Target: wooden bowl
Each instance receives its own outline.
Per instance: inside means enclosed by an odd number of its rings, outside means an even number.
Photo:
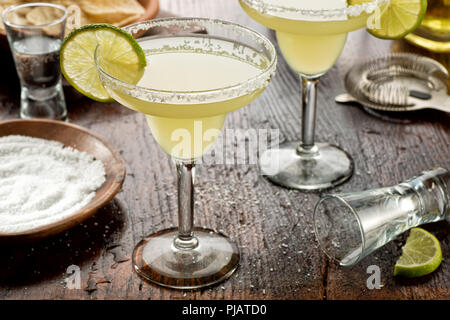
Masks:
[[[106,180],[101,187],[97,190],[95,195],[89,204],[82,209],[59,221],[27,231],[14,233],[0,233],[0,242],[19,242],[39,239],[60,233],[80,223],[93,215],[99,209],[109,202],[120,190],[125,178],[126,171],[124,162],[120,156],[108,146],[104,140],[95,134],[79,126],[59,121],[49,120],[33,120],[12,120],[0,122],[0,137],[11,135],[22,135],[51,140],[55,140],[80,151],[83,151],[102,161],[104,165],[106,173]]]
[[[139,0],[139,1],[146,11],[136,22],[144,21],[147,20],[152,19],[156,17],[159,11],[159,0]]]
[[[159,0],[138,0],[139,3],[144,7],[145,11],[145,13],[135,21],[129,24],[131,24],[137,22],[139,22],[152,19],[156,17],[159,11]],[[0,30],[0,38],[4,38],[5,41],[6,39],[6,35],[4,30]]]

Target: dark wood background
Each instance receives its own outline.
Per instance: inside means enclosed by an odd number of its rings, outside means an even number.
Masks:
[[[70,121],[85,127],[101,135],[121,153],[127,165],[127,176],[122,190],[115,199],[88,221],[64,233],[36,243],[0,246],[0,299],[389,299],[450,299],[449,225],[446,221],[424,226],[440,239],[444,256],[443,264],[433,274],[414,280],[397,279],[393,277],[393,267],[400,253],[402,239],[390,243],[352,268],[342,268],[327,260],[319,249],[313,233],[312,222],[313,207],[321,194],[304,193],[275,186],[260,176],[255,165],[224,166],[216,165],[199,167],[195,224],[221,230],[235,240],[243,253],[240,268],[229,280],[211,288],[193,291],[181,291],[166,289],[142,281],[132,270],[130,258],[134,245],[146,235],[177,224],[174,165],[153,140],[143,116],[114,103],[102,104],[85,99],[75,100],[71,97],[68,103]],[[355,160],[356,170],[350,181],[332,191],[353,191],[395,184],[434,166],[450,167],[450,117],[446,114],[430,111],[379,118],[355,106],[338,105],[334,101],[335,95],[344,92],[342,77],[355,62],[388,52],[412,49],[402,42],[380,41],[361,30],[352,33],[339,61],[322,79],[318,99],[317,140],[324,140],[339,145],[349,152]],[[264,94],[250,105],[229,115],[225,127],[238,129],[257,128],[280,128],[282,142],[300,138],[299,81],[280,56],[277,74]],[[275,41],[274,33],[252,21],[239,6],[237,0],[162,0],[160,16],[177,15],[211,17],[234,21],[254,28]],[[3,51],[0,92],[0,120],[16,118],[18,114],[18,83],[8,54]],[[65,288],[66,268],[73,264],[81,267],[81,290]],[[368,266],[374,264],[381,268],[381,280],[383,287],[379,290],[369,290],[366,285]],[[448,55],[436,56],[448,64]]]

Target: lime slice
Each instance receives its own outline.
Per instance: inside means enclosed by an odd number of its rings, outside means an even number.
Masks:
[[[60,57],[61,71],[69,83],[77,90],[84,95],[94,100],[105,102],[113,100],[112,99],[102,85],[94,61],[94,53],[97,46],[99,47],[97,51],[102,69],[111,75],[118,79],[129,83],[136,84],[142,75],[146,62],[144,51],[130,34],[123,30],[114,26],[106,24],[90,24],[74,30],[65,38],[61,46]]]
[[[425,15],[427,6],[427,0],[390,0],[389,2],[381,5],[379,10],[376,11],[370,18],[367,29],[369,33],[378,38],[387,39],[400,39],[416,29],[421,23]]]
[[[396,275],[410,278],[423,276],[432,272],[439,267],[442,260],[442,251],[439,242],[434,235],[421,228],[412,228],[405,244],[402,249],[402,254],[395,265],[394,272],[394,277]]]

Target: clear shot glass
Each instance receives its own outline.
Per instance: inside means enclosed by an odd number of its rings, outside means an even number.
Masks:
[[[60,48],[64,35],[67,10],[63,6],[47,3],[28,3],[26,4],[12,6],[3,11],[2,17],[8,40],[14,59],[16,68],[21,84],[21,95],[20,118],[43,118],[67,121],[67,111],[63,92],[59,62]]]
[[[423,224],[440,221],[450,217],[450,172],[442,167],[428,171],[425,171],[419,176],[410,179],[395,186],[358,192],[325,195],[320,199],[315,208],[314,217],[314,225],[316,237],[322,249],[328,257],[338,262],[342,266],[351,266],[409,229]]]

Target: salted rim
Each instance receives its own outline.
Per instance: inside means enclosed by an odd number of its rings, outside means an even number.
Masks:
[[[2,15],[2,19],[5,24],[10,27],[20,28],[35,29],[40,29],[40,28],[53,26],[61,23],[67,18],[68,12],[64,6],[56,4],[50,3],[46,3],[36,2],[34,3],[30,3],[15,5],[9,7],[3,11]],[[46,24],[34,25],[23,25],[12,23],[6,18],[6,15],[11,12],[22,8],[29,7],[43,7],[50,7],[60,9],[64,14],[58,19]]]
[[[264,14],[279,13],[294,13],[305,16],[316,17],[322,17],[326,18],[329,17],[346,15],[351,16],[357,16],[364,12],[370,13],[381,4],[390,1],[388,0],[374,0],[370,2],[359,4],[352,5],[345,8],[335,9],[309,9],[293,7],[289,7],[271,4],[267,3],[263,0],[238,0],[256,10]]]
[[[189,29],[193,25],[207,27],[211,25],[219,25],[230,30],[234,33],[244,33],[263,46],[269,52],[270,60],[268,66],[257,75],[248,79],[241,83],[235,85],[208,90],[194,91],[170,91],[147,88],[128,83],[114,77],[101,68],[98,61],[97,46],[94,56],[95,65],[100,75],[106,78],[107,82],[110,82],[114,88],[120,89],[133,97],[143,100],[144,99],[152,102],[182,104],[210,103],[235,98],[253,92],[266,86],[275,72],[277,60],[276,50],[272,43],[264,36],[251,29],[238,24],[216,19],[198,18],[160,18],[133,24],[123,28],[126,32],[136,33],[160,26],[176,26],[185,29]]]

